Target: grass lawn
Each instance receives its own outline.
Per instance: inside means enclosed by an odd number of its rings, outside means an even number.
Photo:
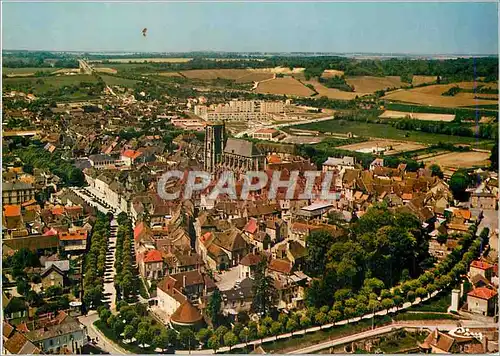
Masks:
[[[117,336],[113,330],[109,328],[103,321],[99,320],[94,322],[94,326],[99,330],[109,339],[118,345],[122,348],[134,354],[156,354],[154,350],[142,348],[133,343],[129,344],[123,343],[121,338]]]
[[[393,319],[396,321],[420,320],[440,320],[444,319],[449,320],[458,320],[458,318],[454,316],[449,314],[435,313],[427,313],[421,312],[423,313],[405,313],[396,315]]]
[[[262,346],[267,353],[285,353],[288,351],[310,346],[320,342],[324,342],[328,340],[339,338],[348,335],[358,333],[372,328],[372,321],[371,320],[364,320],[356,323],[346,324],[348,325],[335,326],[331,328],[304,335],[298,335],[291,338],[263,344]],[[390,317],[378,317],[375,322],[375,326],[380,326],[390,322]],[[245,353],[249,350],[241,350],[233,349],[230,353]]]
[[[118,77],[118,76],[100,74],[101,77],[107,85],[114,86],[130,87],[134,87],[135,85],[138,81],[136,80]]]
[[[414,348],[418,350],[418,342],[422,342],[426,337],[428,333],[408,332],[404,330],[401,330],[391,335],[383,336],[378,347],[383,353],[387,353],[391,354],[409,351]]]
[[[428,300],[418,305],[412,306],[406,310],[408,311],[431,312],[446,312],[451,303],[451,292],[447,291],[449,292],[442,294],[439,298]]]
[[[345,134],[350,132],[358,136],[371,137],[418,142],[426,144],[435,144],[439,142],[443,142],[457,144],[470,144],[474,146],[483,147],[494,144],[491,140],[478,140],[474,137],[454,136],[414,131],[400,130],[390,125],[340,120],[332,120],[291,126],[290,128],[313,130],[323,132],[332,132]],[[410,136],[405,137],[406,133]]]

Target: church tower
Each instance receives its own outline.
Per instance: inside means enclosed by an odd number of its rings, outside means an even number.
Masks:
[[[225,127],[225,123],[211,123],[207,125],[205,131],[204,156],[204,167],[205,171],[212,173],[214,172],[218,163],[220,162],[222,153],[224,148],[226,138]]]

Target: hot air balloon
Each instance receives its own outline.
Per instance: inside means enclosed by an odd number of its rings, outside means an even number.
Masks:
[[[142,31],[143,36],[146,37],[147,32],[147,28],[144,28]]]

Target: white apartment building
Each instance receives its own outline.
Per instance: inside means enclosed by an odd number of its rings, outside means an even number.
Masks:
[[[222,104],[213,104],[208,107],[204,105],[196,105],[194,108],[194,114],[206,120],[244,121],[247,120],[267,120],[272,119],[270,113],[283,113],[285,104],[279,101],[274,101],[270,102],[266,101],[252,100],[247,101],[243,100],[233,100],[228,103]]]

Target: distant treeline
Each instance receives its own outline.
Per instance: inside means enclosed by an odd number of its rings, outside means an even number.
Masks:
[[[25,68],[29,67],[40,68],[48,68],[52,67],[61,68],[79,68],[78,58],[72,55],[48,52],[40,52],[20,51],[16,52],[3,53],[2,59],[3,61],[2,66],[8,68]]]
[[[385,60],[377,59],[367,59],[361,60],[352,58],[335,56],[309,56],[305,55],[287,56],[263,56],[258,53],[248,54],[207,52],[193,52],[189,53],[162,54],[150,53],[118,54],[114,55],[104,54],[83,54],[82,56],[89,59],[146,58],[154,57],[159,58],[194,58],[186,63],[148,63],[148,65],[157,69],[174,70],[233,68],[262,68],[279,66],[292,68],[297,67],[304,67],[306,78],[319,77],[325,69],[334,69],[344,71],[345,76],[360,76],[364,75],[377,76],[400,76],[403,81],[410,83],[413,75],[421,75],[436,76],[445,80],[469,80],[481,77],[487,82],[498,80],[498,57],[463,58],[443,60],[425,59],[394,58]],[[4,66],[27,66],[27,62],[45,66],[48,60],[68,61],[68,63],[77,66],[77,54],[42,52],[16,51],[3,54]],[[240,59],[232,61],[215,61],[214,58]]]
[[[475,120],[476,118],[480,119],[483,117],[491,117],[498,118],[498,111],[485,109],[482,108],[477,110],[473,110],[464,108],[446,108],[427,106],[421,106],[408,104],[396,103],[386,103],[385,108],[389,110],[402,111],[410,113],[424,113],[447,114],[455,114],[456,116],[455,121],[470,120]],[[498,105],[494,107],[498,110]]]

